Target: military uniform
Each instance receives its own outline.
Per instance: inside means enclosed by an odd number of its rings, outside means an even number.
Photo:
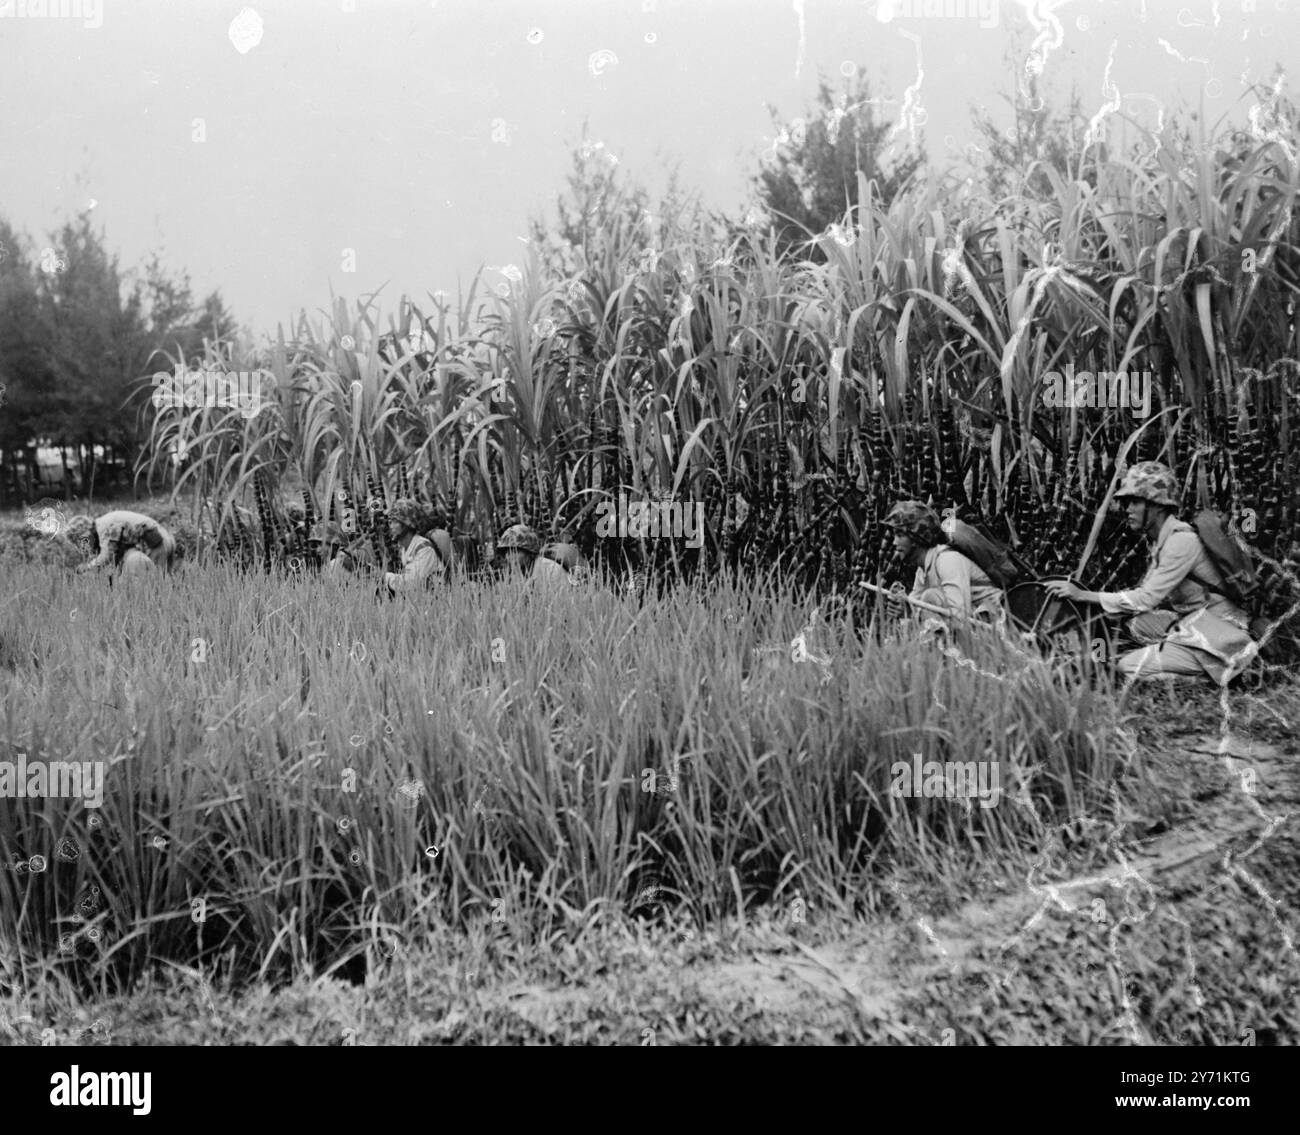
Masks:
[[[885,519],[885,524],[902,532],[925,549],[922,563],[916,570],[910,599],[943,608],[960,617],[984,616],[996,619],[1002,614],[1002,593],[979,566],[962,553],[944,543],[945,537],[938,517],[930,507],[919,501],[904,501],[896,504]],[[920,611],[927,618],[938,618],[933,612]]]
[[[911,594],[912,599],[948,609],[968,617],[975,615],[997,618],[1002,609],[1002,593],[980,567],[962,553],[946,545],[939,544],[928,549],[921,567],[917,569]]]
[[[1133,614],[1127,625],[1131,637],[1144,646],[1120,656],[1116,665],[1127,676],[1142,678],[1182,675],[1207,676],[1218,684],[1225,684],[1247,667],[1259,651],[1249,634],[1247,613],[1221,593],[1223,579],[1193,528],[1170,514],[1163,523],[1152,546],[1150,566],[1138,588],[1097,594],[1098,602],[1108,614]],[[1178,485],[1171,471],[1159,462],[1140,462],[1128,470],[1115,500],[1132,498],[1176,509]]]
[[[384,572],[383,584],[390,593],[424,591],[431,578],[444,578],[445,566],[437,548],[427,537],[417,534],[426,527],[427,517],[419,504],[411,498],[400,498],[388,508],[388,520],[395,528],[394,535],[400,538],[403,531],[407,534],[407,541],[401,552],[401,570],[397,572]]]
[[[341,547],[327,565],[327,573],[334,576],[345,576],[365,572],[375,567],[375,557],[369,541],[366,537],[358,537],[345,547]]]
[[[76,518],[69,528],[69,535],[82,532],[91,537],[92,548],[97,554],[82,567],[84,571],[111,564],[130,574],[150,571],[156,568],[169,569],[175,556],[175,541],[170,532],[151,517],[128,510],[113,510],[92,521],[85,517]]]
[[[1234,677],[1254,658],[1257,648],[1249,634],[1247,613],[1216,590],[1223,581],[1192,526],[1171,516],[1166,519],[1152,548],[1152,563],[1137,589],[1099,593],[1100,606],[1109,614],[1132,614],[1127,626],[1131,637],[1145,646],[1121,655],[1116,664],[1123,673],[1137,677],[1160,675],[1205,675],[1220,684],[1230,672]]]
[[[533,588],[547,590],[571,587],[575,582],[560,564],[540,554],[542,545],[539,535],[530,527],[520,524],[509,527],[497,543],[497,552],[501,554],[513,550],[526,553],[528,557],[527,567],[523,569],[523,581]]]
[[[423,536],[416,535],[411,537],[401,554],[402,571],[385,573],[384,580],[391,591],[414,591],[423,590],[431,578],[440,576],[443,569],[441,560],[433,544]]]
[[[545,588],[566,588],[572,586],[574,582],[563,566],[551,559],[539,555],[534,561],[527,578],[534,586]]]

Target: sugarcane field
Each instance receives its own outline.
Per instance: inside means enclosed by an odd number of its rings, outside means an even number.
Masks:
[[[0,97],[29,109],[0,128],[0,344],[0,1046],[42,1050],[32,1107],[110,1102],[91,1067],[156,1068],[133,1112],[168,1116],[169,1066],[50,1048],[541,1045],[1279,1047],[1300,1043],[1300,392],[1300,114],[1284,68],[1300,17],[1284,5],[1008,2],[458,3],[196,5],[193,10],[29,1],[1,7],[0,41],[23,64],[0,74]],[[1123,1062],[1084,1088],[1084,1115],[1145,1106],[1241,1109],[1274,1089],[1251,1055],[1229,1062]]]

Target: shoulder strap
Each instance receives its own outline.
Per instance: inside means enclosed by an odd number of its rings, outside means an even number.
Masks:
[[[949,544],[935,545],[937,554],[934,561],[937,563],[939,557],[946,553],[950,553],[955,554],[968,561],[975,569],[983,571],[979,564],[970,556],[960,549]]]
[[[1236,598],[1227,591],[1222,583],[1215,584],[1197,572],[1201,560],[1198,559],[1198,563],[1194,565],[1188,576],[1208,591],[1234,603],[1238,602]],[[1184,524],[1184,527],[1190,529],[1197,538],[1203,558],[1210,561],[1212,565],[1221,577],[1225,574],[1216,562],[1199,533],[1194,527]]]

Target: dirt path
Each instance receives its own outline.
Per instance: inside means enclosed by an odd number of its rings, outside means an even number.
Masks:
[[[932,925],[919,917],[913,926],[895,923],[831,945],[812,947],[788,938],[784,947],[754,950],[748,960],[709,965],[692,974],[706,996],[724,1002],[749,1002],[769,1013],[805,1013],[810,992],[845,1004],[904,1040],[913,1029],[891,1027],[886,1019],[896,1015],[906,994],[935,975],[971,967],[997,979],[987,964],[971,960],[977,946],[996,951],[1034,932],[1035,925],[1055,912],[1078,913],[1136,881],[1158,902],[1188,876],[1204,874],[1205,868],[1231,851],[1237,856],[1284,826],[1300,824],[1300,755],[1257,742],[1228,744],[1222,756],[1217,737],[1203,737],[1184,750],[1187,760],[1217,766],[1221,788],[1198,802],[1195,818],[1151,839],[1133,841],[1115,849],[1115,865],[1081,877],[1049,883],[1033,872],[1018,891],[991,901],[972,901]],[[920,942],[923,960],[900,963]]]

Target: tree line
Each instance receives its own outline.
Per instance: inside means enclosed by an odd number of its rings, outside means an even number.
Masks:
[[[156,371],[172,369],[159,351],[182,352],[185,358],[202,356],[204,339],[229,339],[238,329],[217,290],[196,302],[187,277],[168,274],[155,254],[142,272],[125,272],[86,212],[68,222],[39,247],[0,215],[0,444],[0,499],[7,504],[16,496],[42,495],[36,463],[37,447],[53,447],[62,453],[65,467],[63,491],[113,488],[133,466],[141,439],[139,410],[149,394],[140,390],[140,379]]]
[[[0,215],[0,506],[44,493],[37,478],[36,447],[53,447],[64,455],[63,491],[100,492],[128,484],[147,431],[143,379],[178,359],[201,360],[206,340],[228,342],[241,333],[218,290],[196,301],[186,275],[168,275],[156,253],[142,270],[124,271],[86,212],[66,223],[39,248]],[[614,247],[629,261],[684,231],[722,250],[743,230],[758,224],[771,230],[781,251],[816,261],[822,257],[816,237],[857,204],[859,168],[888,203],[917,177],[934,175],[923,156],[924,139],[895,146],[895,132],[860,70],[837,91],[822,80],[814,106],[804,115],[784,122],[770,107],[775,136],[761,154],[750,197],[735,214],[707,213],[684,191],[675,172],[659,200],[624,176],[611,152],[583,136],[553,217],[534,216],[529,225],[531,242],[552,279],[581,273],[600,233],[602,251]],[[974,115],[985,158],[979,173],[986,187],[1008,191],[1034,162],[1063,170],[1072,133],[1086,123],[1075,97],[1067,114],[1053,112],[1031,91],[1011,95],[1013,127],[999,130],[988,113]]]

